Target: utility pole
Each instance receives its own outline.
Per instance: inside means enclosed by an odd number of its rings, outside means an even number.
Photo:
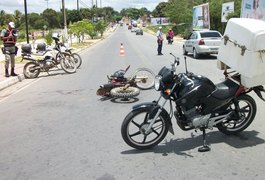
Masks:
[[[48,4],[49,0],[43,0],[47,2],[47,10],[48,8]]]
[[[29,39],[28,26],[28,21],[27,8],[27,2],[28,1],[24,0],[24,4],[25,14],[26,28],[26,32],[27,44],[29,44]]]
[[[79,11],[79,0],[77,0],[77,11]]]
[[[66,16],[65,5],[65,1],[63,0],[62,1],[62,8],[64,20],[64,40],[67,44],[68,40],[67,25]]]

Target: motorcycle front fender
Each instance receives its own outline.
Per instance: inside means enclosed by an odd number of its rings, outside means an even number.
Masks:
[[[157,112],[161,107],[158,103],[154,101],[152,102],[147,102],[138,104],[132,107],[133,111],[139,110],[139,109],[143,108],[147,108],[149,111],[149,118],[151,119],[155,116]],[[163,108],[162,109],[161,116],[168,122],[170,126],[169,127],[169,132],[173,134],[174,136],[174,131],[172,127],[172,124],[171,119],[167,111]]]

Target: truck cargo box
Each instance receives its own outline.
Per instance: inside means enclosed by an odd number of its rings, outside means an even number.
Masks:
[[[222,41],[218,54],[217,59],[241,74],[241,83],[247,87],[251,87],[265,84],[265,22],[260,20],[244,18],[233,18],[228,21]]]

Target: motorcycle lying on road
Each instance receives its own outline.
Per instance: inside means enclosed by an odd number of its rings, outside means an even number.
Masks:
[[[101,85],[99,89],[97,90],[96,94],[100,96],[109,96],[119,98],[131,98],[137,96],[140,92],[139,88],[145,90],[152,88],[154,85],[155,73],[154,75],[153,71],[147,68],[138,68],[133,75],[129,78],[128,78],[124,76],[130,67],[130,65],[124,70],[120,70],[116,71],[113,75],[109,76],[107,76],[108,80],[108,83],[106,84]]]
[[[174,113],[177,123],[180,128],[185,131],[196,129],[200,129],[203,133],[203,146],[198,149],[201,152],[209,151],[210,147],[206,143],[206,135],[205,130],[215,127],[221,132],[227,135],[233,135],[243,131],[251,124],[256,114],[256,105],[255,100],[248,94],[253,91],[264,101],[265,101],[260,93],[265,91],[262,85],[250,88],[244,87],[240,82],[240,73],[224,71],[226,77],[224,81],[216,84],[204,76],[194,74],[187,71],[186,56],[185,58],[186,73],[177,73],[176,69],[179,64],[179,59],[172,54],[176,58],[171,68],[163,67],[159,72],[155,80],[155,88],[161,94],[157,101],[144,103],[133,106],[132,110],[125,118],[121,126],[121,134],[124,141],[131,147],[141,150],[152,148],[161,142],[165,137],[169,131],[174,134],[171,121]],[[170,111],[168,112],[164,107],[169,100],[170,104]],[[175,105],[175,110],[173,107],[173,102]]]
[[[44,44],[38,44],[37,49],[37,53],[32,53],[30,44],[23,45],[22,48],[22,59],[21,61],[25,60],[29,60],[31,62],[26,63],[24,67],[23,71],[25,78],[37,78],[41,71],[42,72],[47,72],[49,75],[48,71],[53,68],[60,64],[63,70],[68,73],[75,73],[77,68],[73,57],[69,53],[63,52],[61,50],[58,38],[52,37],[55,41],[55,46],[52,51],[52,49],[46,49],[46,45]],[[56,54],[55,55],[51,53],[53,50]]]

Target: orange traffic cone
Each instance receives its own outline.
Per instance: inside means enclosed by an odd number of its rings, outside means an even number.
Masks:
[[[125,56],[125,51],[124,50],[123,43],[121,43],[120,50],[120,56]]]

